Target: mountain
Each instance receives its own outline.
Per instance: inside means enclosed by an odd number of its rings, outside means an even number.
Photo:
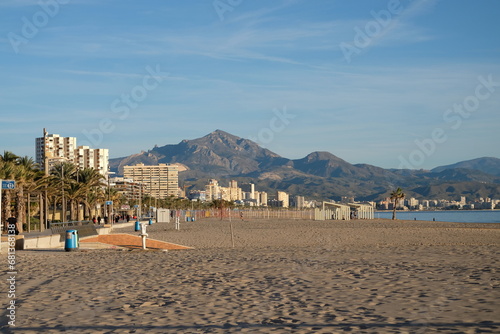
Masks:
[[[132,164],[141,163],[152,165],[160,163],[180,163],[187,166],[191,169],[219,176],[246,174],[254,172],[274,164],[286,163],[288,159],[281,158],[280,156],[268,150],[261,147],[252,141],[235,136],[221,130],[217,130],[203,137],[192,140],[184,140],[175,145],[167,145],[160,147],[156,147],[147,152],[143,152],[125,158],[111,159],[110,164],[111,168],[118,171],[121,174],[123,170],[123,166]]]
[[[217,130],[201,138],[190,140],[184,140],[177,144],[161,146],[126,157],[109,160],[111,169],[122,175],[123,166],[139,163],[154,165],[161,163],[175,163],[184,167],[179,174],[180,183],[189,185],[194,189],[202,189],[208,178],[217,178],[224,185],[233,179],[241,183],[253,182],[258,190],[271,192],[281,190],[318,199],[338,199],[342,196],[353,196],[361,200],[376,200],[386,198],[393,189],[401,186],[409,197],[455,199],[463,195],[489,197],[498,197],[500,193],[500,177],[477,170],[464,168],[435,169],[430,171],[386,169],[366,164],[352,164],[328,152],[313,152],[300,159],[288,159],[260,146],[251,140],[238,137],[221,130]]]
[[[492,157],[484,157],[480,158],[464,161],[449,165],[437,167],[431,170],[434,172],[441,172],[445,170],[455,169],[459,168],[462,169],[466,169],[480,171],[484,173],[489,174],[500,176],[500,159]]]

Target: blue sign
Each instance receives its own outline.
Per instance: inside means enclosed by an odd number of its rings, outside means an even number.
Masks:
[[[112,205],[113,203],[113,201],[106,201],[106,205]]]
[[[15,181],[13,180],[2,180],[2,184],[1,188],[4,189],[15,189]]]

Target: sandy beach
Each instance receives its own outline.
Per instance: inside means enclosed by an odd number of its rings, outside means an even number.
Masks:
[[[175,231],[174,224],[158,223],[148,226],[149,237],[195,248],[190,250],[160,251],[122,250],[92,250],[69,252],[58,250],[16,251],[16,327],[8,326],[7,285],[2,283],[1,333],[295,333],[500,333],[500,224],[472,224],[410,221],[307,221],[301,220],[279,221],[256,220],[252,221],[208,219],[181,223],[181,231]],[[7,263],[3,254],[3,277],[7,277]],[[129,227],[116,232],[138,234]]]

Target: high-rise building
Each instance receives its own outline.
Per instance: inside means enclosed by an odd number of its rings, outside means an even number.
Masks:
[[[76,148],[76,137],[62,137],[57,134],[48,134],[44,128],[44,136],[36,139],[36,163],[43,167],[45,162],[45,159],[50,160],[52,159],[61,161],[65,161],[74,162],[74,152]]]
[[[255,199],[255,193],[254,195],[255,189],[255,185],[252,183],[247,183],[249,184],[245,184],[241,185],[241,188],[243,192],[248,193],[250,194],[250,198],[246,198],[249,199]]]
[[[283,203],[280,205],[285,208],[288,208],[289,206],[289,196],[286,192],[278,191],[277,190],[276,200]]]
[[[267,206],[268,200],[268,194],[265,192],[259,192],[259,201],[261,206]]]
[[[416,199],[412,197],[412,198],[407,199],[406,202],[407,206],[412,209],[418,208],[419,202],[420,201]]]
[[[222,197],[222,196],[218,182],[216,179],[211,179],[207,185],[205,185],[206,201],[210,201],[223,198]]]
[[[93,168],[97,170],[103,175],[107,175],[109,159],[109,149],[93,149],[87,146],[83,146],[77,147],[77,141],[76,137],[62,137],[57,134],[49,134],[44,128],[43,137],[36,138],[36,163],[48,172],[55,163],[66,162],[74,163],[79,169],[88,168]]]
[[[147,166],[142,163],[131,166],[124,166],[124,177],[143,184],[145,193],[159,199],[163,199],[172,196],[178,196],[179,192],[178,179],[178,166],[174,164],[163,164]]]
[[[101,174],[105,175],[108,170],[109,153],[108,149],[92,149],[87,146],[80,146],[75,150],[74,159],[75,163],[79,169],[89,168],[93,168],[101,173]]]
[[[232,180],[231,180],[229,184],[228,192],[229,196],[229,201],[233,201],[242,200],[243,197],[241,188],[238,187],[237,182],[238,181]]]
[[[296,196],[296,199],[295,204],[297,209],[301,209],[305,207],[305,201],[304,196]]]

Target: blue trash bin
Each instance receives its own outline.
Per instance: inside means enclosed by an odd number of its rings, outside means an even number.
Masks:
[[[153,224],[153,220],[151,219],[149,219],[149,225],[152,225]]]
[[[141,229],[139,220],[138,219],[135,223],[135,231],[140,231]]]
[[[65,247],[65,251],[73,251],[78,249],[79,248],[78,231],[76,230],[67,230],[66,232]]]

